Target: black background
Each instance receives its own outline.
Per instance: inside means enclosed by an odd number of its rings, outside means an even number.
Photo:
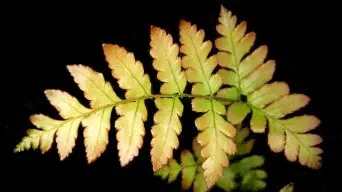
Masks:
[[[26,130],[32,126],[28,120],[29,114],[42,113],[58,118],[57,113],[49,104],[42,91],[53,88],[64,90],[78,97],[84,104],[88,104],[65,68],[69,64],[83,64],[103,73],[106,79],[111,82],[118,92],[117,85],[112,77],[103,56],[101,43],[114,43],[125,47],[134,53],[137,59],[143,62],[146,71],[154,82],[153,91],[158,92],[159,84],[155,79],[156,72],[151,68],[151,58],[149,54],[149,31],[151,24],[166,29],[178,43],[178,26],[180,18],[190,21],[206,31],[206,39],[214,40],[217,36],[215,29],[221,4],[238,16],[239,20],[247,20],[249,31],[255,31],[257,35],[256,46],[266,44],[269,48],[268,58],[275,59],[277,64],[274,80],[289,82],[291,92],[303,93],[311,97],[311,102],[301,113],[315,114],[323,121],[316,132],[323,136],[323,167],[317,172],[285,160],[284,153],[276,154],[272,153],[266,144],[266,137],[258,134],[255,152],[266,156],[265,168],[269,175],[266,191],[276,191],[288,182],[294,182],[298,191],[336,191],[333,179],[340,169],[338,156],[340,151],[342,134],[337,115],[339,92],[339,71],[337,70],[340,60],[336,60],[337,50],[333,45],[339,45],[340,37],[336,32],[338,14],[329,2],[313,2],[300,4],[289,1],[226,1],[196,2],[164,1],[139,3],[128,1],[119,3],[97,5],[87,4],[70,5],[18,4],[1,6],[0,52],[1,78],[1,118],[5,118],[0,122],[1,144],[1,187],[6,191],[25,189],[39,191],[66,191],[70,189],[93,191],[133,191],[138,189],[145,191],[180,191],[180,180],[170,185],[158,177],[153,176],[149,155],[151,134],[153,103],[147,100],[150,112],[146,128],[145,142],[139,156],[126,167],[121,168],[118,160],[114,127],[110,132],[110,142],[104,154],[93,165],[87,165],[83,143],[82,129],[79,129],[79,137],[72,154],[64,161],[60,163],[55,144],[49,152],[43,155],[36,151],[28,151],[13,155],[12,150],[24,135]],[[197,133],[192,120],[196,115],[186,108],[183,119],[183,132],[180,138],[180,149],[174,153],[177,159],[181,150],[190,147],[192,137]],[[190,107],[190,102],[185,100],[184,105]],[[113,120],[117,116],[113,112]]]

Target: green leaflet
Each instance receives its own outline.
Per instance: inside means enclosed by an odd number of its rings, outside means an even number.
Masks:
[[[168,178],[168,183],[170,183],[176,180],[178,175],[181,171],[181,167],[177,162],[176,160],[172,159],[170,159],[168,163],[165,166],[158,170],[154,173],[156,176],[160,176],[163,180],[164,179]]]
[[[185,190],[189,189],[194,181],[197,169],[197,164],[193,156],[190,151],[186,150],[184,151],[182,151],[180,159],[181,160],[182,172],[182,189]]]
[[[244,128],[238,130],[235,140],[238,149],[241,149],[241,152],[234,155],[229,155],[231,161],[231,165],[224,169],[224,173],[220,179],[216,184],[216,186],[226,191],[230,191],[234,189],[242,191],[255,191],[262,190],[267,186],[264,180],[267,176],[266,172],[260,168],[264,163],[263,157],[256,155],[246,157],[245,155],[249,154],[252,149],[255,140],[247,140],[250,132],[248,128]],[[211,189],[207,187],[206,181],[204,175],[204,169],[202,168],[203,158],[201,155],[201,147],[198,141],[197,136],[193,140],[193,148],[194,154],[187,150],[182,151],[180,159],[181,163],[182,183],[182,190],[188,190],[192,186],[193,191],[207,191]],[[156,172],[158,177],[159,175],[163,180],[167,179],[168,174],[170,171],[170,167],[178,167],[176,161],[173,160]],[[244,157],[239,159],[235,157]]]
[[[242,122],[251,110],[249,106],[245,103],[241,102],[236,102],[232,104],[231,104],[228,109],[227,114],[228,121],[235,125],[238,124],[242,123]]]

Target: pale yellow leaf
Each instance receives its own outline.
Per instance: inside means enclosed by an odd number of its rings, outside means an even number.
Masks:
[[[179,142],[177,137],[181,132],[182,128],[181,123],[179,118],[183,112],[183,105],[178,98],[159,98],[155,100],[158,110],[154,116],[154,120],[155,124],[152,128],[152,134],[153,138],[151,142],[152,149],[151,150],[151,158],[154,171],[158,170],[167,163],[169,159],[173,156],[173,150],[178,148]]]
[[[127,165],[133,158],[139,154],[139,150],[142,146],[143,142],[143,137],[145,134],[144,123],[147,119],[147,112],[145,104],[143,100],[138,100],[138,101],[121,104],[116,106],[116,111],[120,117],[116,120],[115,125],[117,131],[117,135],[118,143],[117,147],[119,151],[119,154],[121,166]]]
[[[206,179],[207,183],[209,187],[213,186],[219,179],[222,176],[224,167],[227,167],[229,163],[227,158],[226,153],[233,154],[236,152],[236,148],[235,144],[232,139],[235,136],[236,132],[235,128],[229,123],[220,115],[216,112],[216,110],[220,111],[220,109],[223,105],[220,103],[221,107],[216,107],[211,102],[211,107],[208,112],[196,119],[195,124],[198,129],[202,132],[198,135],[197,139],[202,147],[201,154],[205,159],[202,166],[204,170],[204,175]]]
[[[252,72],[259,66],[263,63],[265,59],[268,52],[268,49],[266,45],[262,45],[256,49],[244,59],[242,61],[240,64],[239,69],[239,73],[241,78],[243,78],[250,74]]]
[[[79,126],[81,121],[81,118],[75,118],[75,119],[65,122],[61,127],[57,129],[56,138],[57,147],[59,155],[60,155],[60,159],[63,160],[71,153],[73,148],[75,145],[75,141],[77,137],[78,131]]]
[[[236,131],[234,127],[224,119],[221,115],[225,114],[225,108],[223,104],[211,99],[195,98],[192,102],[193,111],[206,113],[199,117],[195,121],[195,125],[200,132],[197,138],[198,141],[202,147],[201,154],[204,159],[202,166],[204,170],[204,175],[208,188],[212,187],[220,178],[223,174],[223,169],[228,166],[229,162],[226,153],[232,154],[236,152],[236,146],[233,141]],[[182,59],[182,65],[186,70],[186,75],[189,82],[195,83],[192,87],[192,94],[201,95],[208,95],[212,96],[218,91],[222,84],[222,78],[219,74],[211,75],[217,65],[216,57],[212,56],[208,58],[212,45],[210,41],[204,41],[204,36],[205,34],[203,30],[197,30],[196,25],[191,25],[189,22],[181,21],[180,28],[180,41],[182,45],[180,51],[185,54]]]
[[[113,77],[117,79],[120,87],[126,90],[125,95],[126,99],[133,98],[137,98],[151,95],[151,84],[149,76],[144,73],[144,69],[142,63],[136,60],[133,53],[129,52],[124,48],[117,45],[107,44],[103,44],[104,53],[110,69],[112,70]],[[115,125],[117,131],[117,137],[118,143],[117,147],[119,151],[120,162],[121,166],[127,165],[134,157],[138,155],[139,151],[143,143],[143,136],[145,135],[144,122],[147,118],[147,112],[143,97],[142,99],[117,105],[115,109],[116,109],[117,114],[121,116],[116,120]]]
[[[179,48],[177,44],[173,43],[172,36],[168,34],[163,30],[157,27],[153,26],[151,28],[151,40],[150,44],[151,46],[150,55],[154,58],[153,62],[153,66],[158,72],[157,77],[160,81],[164,82],[160,88],[160,92],[164,94],[168,94],[183,93],[186,85],[186,81],[185,74],[181,69],[181,60],[178,55],[179,53]]]
[[[89,67],[81,65],[69,65],[67,67],[69,71],[74,78],[75,81],[83,92],[86,98],[92,102],[90,104],[92,108],[96,108],[115,103],[119,102],[121,100],[116,94],[113,90],[109,82],[106,82],[102,74],[95,71]]]
[[[250,94],[247,98],[249,103],[256,107],[260,108],[264,108],[267,105],[275,101],[284,96],[289,94],[289,88],[287,84],[283,82],[272,82],[274,83],[264,85],[264,86]]]
[[[310,98],[305,95],[301,94],[292,94],[285,96],[278,100],[274,102],[268,106],[264,109],[264,112],[271,116],[278,118],[284,117],[286,115],[298,110],[303,107],[307,105],[310,100]]]
[[[222,83],[226,85],[237,86],[238,86],[237,78],[236,73],[230,70],[223,69],[219,69],[218,73],[221,77],[222,79]]]
[[[281,126],[276,120],[269,119],[269,127],[268,140],[268,144],[270,147],[272,151],[277,153],[283,151],[285,146],[285,131]]]
[[[253,112],[252,117],[250,121],[251,130],[256,133],[264,133],[266,128],[266,122],[267,124],[266,118],[263,113],[255,109],[253,109]]]
[[[269,135],[269,144],[272,150],[276,152],[280,152],[284,150],[285,155],[289,161],[295,161],[298,159],[302,165],[307,166],[311,168],[316,169],[320,168],[321,164],[321,157],[322,149],[315,146],[322,142],[322,138],[319,135],[307,133],[304,131],[309,131],[319,125],[319,121],[316,117],[304,115],[284,120],[274,119],[269,119],[270,128]],[[298,127],[303,127],[303,130],[302,130]]]
[[[79,102],[77,99],[66,92],[60,90],[56,90],[50,89],[44,92],[46,96],[50,102],[59,112],[60,116],[66,119],[79,116],[90,111],[88,109],[81,104]]]
[[[30,118],[31,123],[37,127],[38,128],[45,130],[56,129],[63,121],[53,119],[45,115],[41,114],[34,114],[36,115],[31,115]]]
[[[47,152],[51,147],[53,143],[54,139],[54,134],[55,136],[56,129],[52,129],[42,132],[40,139],[40,147],[41,151],[43,154]]]
[[[91,163],[97,159],[105,150],[108,143],[108,132],[110,129],[110,120],[112,109],[112,107],[109,107],[102,109],[95,112],[88,116],[82,120],[82,125],[85,127],[84,132],[84,142],[85,144],[88,163]]]
[[[124,48],[117,45],[103,44],[104,53],[110,69],[112,70],[112,74],[118,81],[120,87],[127,90],[125,94],[126,98],[133,98],[150,95],[151,93],[151,84],[149,76],[146,74],[144,74],[144,69],[142,64],[140,61],[136,61],[133,53],[129,52]]]
[[[202,30],[197,30],[197,26],[183,20],[182,19],[180,26],[180,41],[182,45],[180,49],[181,53],[185,54],[182,59],[182,65],[186,70],[186,76],[188,81],[192,83],[196,83],[192,88],[192,93],[202,95],[213,95],[218,89],[222,84],[222,80],[216,76],[210,76],[217,65],[216,57],[213,55],[208,58],[210,52],[212,48],[212,43],[209,41],[204,41],[205,32]]]
[[[241,80],[241,88],[242,94],[247,95],[259,88],[272,79],[274,71],[275,71],[275,64],[274,60],[269,60],[264,64],[260,66],[250,75]]]

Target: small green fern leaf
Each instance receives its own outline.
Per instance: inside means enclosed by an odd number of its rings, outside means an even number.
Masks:
[[[250,133],[249,128],[245,128],[241,129],[238,129],[235,140],[238,149],[241,149],[241,152],[234,155],[228,155],[232,164],[225,169],[222,177],[214,184],[225,191],[230,191],[238,189],[241,191],[257,191],[262,190],[267,186],[264,180],[267,176],[266,172],[261,167],[264,163],[264,157],[256,155],[250,156],[244,156],[249,154],[252,149],[254,142],[253,138],[252,140],[247,139]],[[193,154],[188,150],[182,151],[180,159],[181,163],[182,183],[182,190],[188,190],[192,187],[194,192],[208,191],[213,188],[208,188],[204,175],[204,170],[202,166],[204,159],[201,154],[201,147],[196,136],[193,140]],[[157,175],[165,180],[170,169],[171,163],[174,164],[176,163],[171,161],[159,170]],[[243,157],[241,158],[234,158],[236,157]]]
[[[179,174],[181,171],[181,165],[173,158],[169,160],[167,164],[158,170],[154,173],[156,176],[160,176],[163,179],[167,179],[168,177],[168,183],[170,183],[174,182],[177,178]]]

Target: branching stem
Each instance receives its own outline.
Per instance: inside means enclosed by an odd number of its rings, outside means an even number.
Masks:
[[[92,114],[97,111],[110,107],[113,107],[117,105],[132,102],[142,100],[160,98],[181,98],[179,99],[186,98],[202,98],[212,100],[216,100],[222,103],[223,104],[227,104],[231,103],[231,100],[223,97],[212,96],[208,95],[207,96],[190,94],[182,93],[184,94],[155,94],[144,96],[134,98],[130,98],[122,100],[118,102],[114,102],[110,104],[102,106],[98,108],[95,108],[88,112],[76,117],[73,118],[76,118],[85,117]]]

